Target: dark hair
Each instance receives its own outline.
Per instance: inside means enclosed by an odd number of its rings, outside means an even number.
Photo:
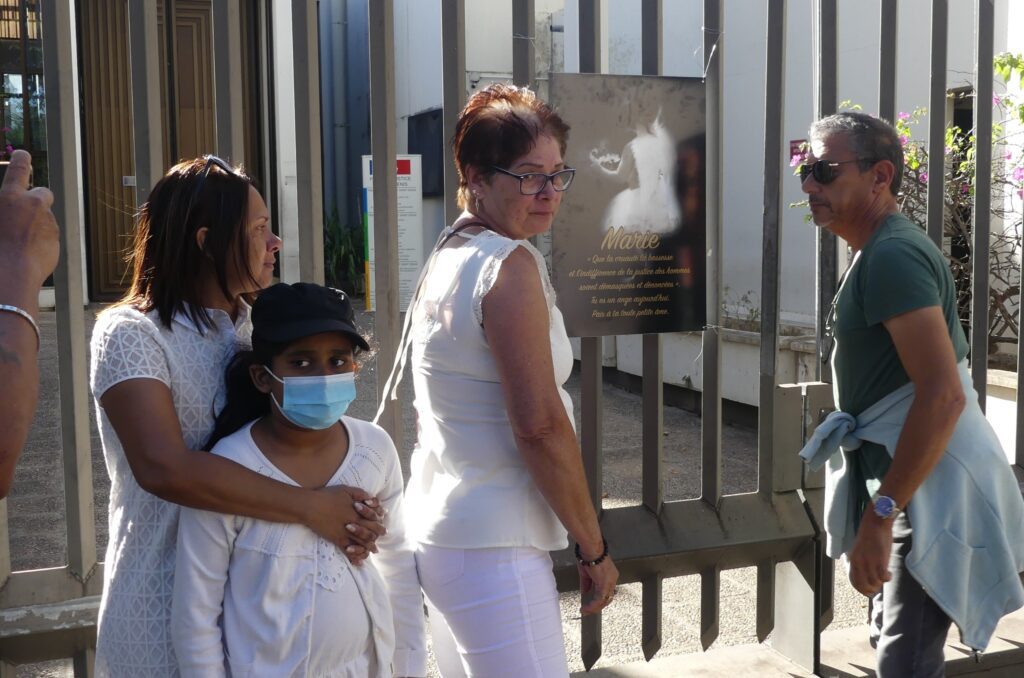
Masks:
[[[856,111],[845,111],[825,117],[811,124],[809,132],[810,139],[826,139],[839,133],[846,137],[850,150],[863,162],[859,164],[863,170],[881,160],[888,160],[893,164],[895,169],[890,188],[892,195],[897,195],[901,186],[904,170],[904,161],[903,148],[898,134],[888,121]]]
[[[549,105],[536,97],[535,93],[527,88],[497,83],[489,86],[471,96],[458,118],[452,142],[455,163],[460,181],[457,197],[459,207],[465,209],[475,205],[468,187],[467,170],[472,167],[488,175],[493,174],[492,166],[506,168],[514,161],[530,151],[540,136],[547,135],[557,141],[563,157],[567,146],[569,126]]]
[[[225,405],[216,418],[213,430],[203,447],[205,451],[210,451],[218,441],[234,433],[253,420],[263,417],[271,413],[270,396],[257,388],[253,382],[249,368],[254,365],[270,367],[274,358],[284,352],[293,342],[277,343],[261,340],[254,334],[252,349],[240,351],[236,354],[225,371]],[[353,356],[357,356],[361,348],[353,341]]]
[[[130,256],[132,275],[130,288],[117,305],[131,306],[145,313],[156,309],[162,324],[169,329],[175,313],[186,313],[201,331],[215,326],[201,302],[204,268],[211,265],[219,287],[227,299],[234,300],[229,284],[231,270],[246,274],[256,283],[247,259],[248,241],[245,230],[250,186],[255,187],[254,181],[239,168],[230,173],[202,157],[176,164],[157,182],[139,213]],[[198,247],[196,232],[205,225],[208,229],[203,248]]]
[[[271,409],[269,396],[255,387],[250,372],[250,367],[254,365],[270,366],[274,357],[283,352],[288,345],[261,341],[254,337],[252,349],[239,351],[230,362],[225,372],[225,405],[216,418],[213,431],[202,449],[209,451],[221,439],[235,432],[251,421],[269,414]]]

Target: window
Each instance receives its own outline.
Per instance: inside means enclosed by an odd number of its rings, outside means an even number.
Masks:
[[[0,0],[0,161],[7,160],[14,149],[21,148],[29,151],[33,154],[34,182],[37,186],[48,184],[46,152],[45,103],[41,33],[40,0]]]

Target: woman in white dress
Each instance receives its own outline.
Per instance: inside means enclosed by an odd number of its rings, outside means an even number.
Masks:
[[[109,541],[105,558],[103,594],[99,610],[96,667],[97,676],[156,677],[179,675],[169,631],[179,504],[279,522],[303,524],[342,548],[356,561],[364,557],[382,528],[374,508],[377,501],[360,491],[338,487],[310,490],[270,479],[223,458],[198,451],[210,435],[223,396],[224,370],[239,346],[247,346],[250,339],[249,307],[244,296],[269,285],[281,240],[272,232],[267,207],[247,175],[211,155],[175,165],[154,187],[138,221],[134,240],[132,285],[123,299],[98,317],[91,341],[91,390],[96,400],[100,434],[111,485],[109,505]]]
[[[567,547],[567,531],[577,543],[583,614],[596,613],[612,600],[618,573],[603,539],[586,481],[572,418],[572,402],[562,386],[572,370],[572,352],[542,256],[527,240],[548,230],[575,172],[563,162],[569,126],[530,90],[495,84],[473,95],[459,117],[453,145],[460,180],[459,203],[466,211],[444,232],[421,284],[410,331],[418,433],[406,495],[407,532],[418,545],[415,559],[427,599],[434,651],[442,676],[547,677],[568,675],[557,593],[549,552]]]

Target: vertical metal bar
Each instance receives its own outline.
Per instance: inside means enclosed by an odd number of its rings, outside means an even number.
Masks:
[[[441,0],[442,25],[443,122],[446,151],[449,142],[453,137],[458,116],[466,101],[465,66],[465,0]],[[451,225],[459,215],[456,198],[459,184],[458,175],[451,152],[446,152],[444,164],[445,210],[445,223]]]
[[[837,0],[817,0],[817,31],[818,37],[815,56],[817,64],[815,90],[815,117],[819,118],[835,113],[837,106]]]
[[[377,375],[378,393],[385,403],[385,409],[379,423],[392,437],[397,448],[401,449],[401,418],[399,409],[383,389],[396,355],[400,329],[398,291],[397,192],[394,43],[393,3],[369,0],[370,99],[371,139],[373,170],[374,242],[376,262],[374,283],[376,292],[375,334],[380,343],[377,359]]]
[[[296,190],[299,244],[299,272],[301,280],[323,284],[325,279],[323,243],[323,203],[319,68],[319,47],[316,0],[292,0],[292,23],[296,156]],[[391,170],[394,174],[394,157],[392,153]],[[393,38],[388,35],[389,47]]]
[[[91,678],[94,676],[95,656],[95,651],[92,647],[78,650],[73,657],[73,673],[76,678]]]
[[[242,72],[241,22],[239,0],[219,0],[211,3],[212,19],[212,44],[214,72],[214,93],[217,154],[236,164],[242,164],[245,160],[244,156]]]
[[[0,589],[5,585],[11,572],[10,532],[8,519],[7,502],[6,498],[0,500]]]
[[[643,503],[651,512],[660,513],[663,502],[663,469],[662,465],[663,429],[663,359],[661,334],[645,334],[642,339],[643,387],[643,398],[642,465]]]
[[[946,95],[948,20],[948,0],[933,0],[931,19],[931,42],[928,152],[927,227],[929,236],[942,250],[944,231],[944,203]]]
[[[819,119],[835,112],[837,107],[837,11],[836,0],[817,0],[817,33],[816,58],[817,62],[816,77],[815,118]],[[836,291],[837,279],[837,252],[838,242],[836,236],[826,229],[816,229],[818,258],[817,263],[818,292],[817,297],[817,323],[816,334],[819,351],[824,342],[824,330],[831,303]],[[818,380],[831,381],[830,365],[817,360],[815,364],[815,375]]]
[[[879,73],[879,115],[892,123],[895,119],[897,40],[898,13],[897,0],[881,0],[880,11],[880,50]]]
[[[662,647],[662,625],[663,579],[661,575],[656,574],[642,579],[642,649],[646,660],[650,661]]]
[[[580,51],[579,72],[584,73],[596,73],[600,71],[601,59],[601,53],[600,0],[579,0],[579,45]]]
[[[719,636],[720,628],[720,569],[716,566],[701,572],[700,638],[702,649],[706,651]]]
[[[89,428],[87,362],[85,343],[83,268],[84,258],[81,237],[82,209],[82,172],[77,150],[80,146],[79,133],[76,19],[72,3],[55,0],[44,0],[42,4],[44,65],[47,116],[46,120],[49,160],[49,184],[55,198],[52,210],[60,226],[61,257],[54,273],[58,348],[58,363],[69,569],[78,577],[86,580],[96,564],[96,543],[94,522],[90,432]]]
[[[641,28],[643,37],[641,43],[641,72],[645,75],[658,75],[661,71],[661,67],[663,47],[661,37],[661,29],[663,21],[663,7],[662,0],[642,0],[641,11]]]
[[[764,202],[762,259],[760,381],[758,416],[758,439],[759,459],[758,492],[766,497],[771,493],[774,461],[773,428],[775,419],[776,359],[778,340],[781,202],[781,164],[782,156],[786,6],[785,0],[774,0],[768,4],[766,55],[765,145],[764,164]]]
[[[256,35],[255,40],[259,56],[259,99],[258,104],[262,123],[259,131],[258,146],[261,150],[261,159],[264,170],[264,180],[263,195],[270,213],[275,232],[281,233],[281,221],[277,187],[278,185],[276,118],[273,70],[273,33],[271,29],[272,13],[267,3],[261,2],[256,5],[255,14]]]
[[[774,559],[758,564],[756,570],[756,631],[758,642],[764,642],[775,627],[775,607],[776,563]]]
[[[724,26],[721,0],[704,0],[704,48],[706,111],[706,245],[708,253],[706,264],[706,290],[707,328],[702,335],[702,350],[703,386],[701,398],[702,458],[701,472],[702,476],[701,499],[716,509],[722,497],[722,459],[721,450],[722,428],[721,393],[721,337],[718,329],[721,323],[722,257],[722,230],[721,226],[723,146],[723,75],[722,48],[724,44]]]
[[[975,89],[976,93],[974,116],[976,163],[974,201],[972,219],[973,236],[972,253],[971,365],[973,382],[983,412],[986,405],[987,379],[987,363],[989,332],[989,267],[991,216],[992,116],[992,98],[994,35],[994,0],[977,0]]]
[[[1024,470],[1024,397],[1018,397],[1016,401],[1016,431],[1015,464]],[[1021,378],[1024,373],[1024,341],[1018,340],[1017,363],[1017,380],[1018,386],[1021,382]],[[1018,327],[1020,327],[1021,319],[1024,319],[1024,313],[1018,310]],[[1024,270],[1021,270],[1021,276],[1024,277]]]
[[[513,62],[513,82],[518,86],[535,87],[535,0],[513,0],[512,32]]]
[[[793,560],[778,563],[775,568],[775,626],[773,630],[771,642],[772,647],[795,663],[818,675],[820,660],[820,638],[817,609],[817,592],[818,567],[822,557],[819,551],[822,542],[809,539]]]
[[[603,399],[602,348],[601,337],[583,337],[581,341],[581,443],[585,473],[598,516],[601,512],[603,445],[602,419]],[[594,665],[602,654],[602,638],[601,615],[595,614],[583,618],[581,625],[581,655],[587,671]]]
[[[603,396],[602,341],[601,337],[582,337],[581,342],[581,382],[582,419],[581,442],[585,470],[591,495],[599,514],[601,508],[603,447],[601,417]],[[598,0],[579,0],[579,13],[580,73],[597,73],[600,69],[600,25]],[[589,672],[602,654],[602,635],[601,614],[595,614],[583,618],[581,625],[581,656],[585,667]]]
[[[660,513],[663,503],[663,467],[662,462],[663,434],[663,359],[661,334],[645,334],[642,339],[643,387],[642,476],[644,505],[655,514]],[[642,646],[645,658],[649,661],[662,646],[662,614],[663,578],[656,573],[642,579]],[[656,76],[660,73],[661,33],[661,0],[643,0],[641,25],[642,71],[644,75]]]
[[[132,97],[132,110],[134,153],[136,206],[141,206],[148,198],[149,191],[164,172],[163,145],[160,93],[159,31],[157,21],[157,0],[131,0],[128,6],[129,22],[130,70]]]

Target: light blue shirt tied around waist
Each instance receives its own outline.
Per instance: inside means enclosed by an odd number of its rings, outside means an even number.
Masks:
[[[914,578],[959,627],[963,644],[977,650],[985,649],[1000,618],[1024,605],[1024,589],[1019,573],[1024,570],[1024,498],[999,442],[980,408],[965,360],[958,367],[967,403],[942,459],[914,494],[906,510],[913,530],[913,546],[905,565]],[[914,397],[914,386],[911,382],[872,405],[858,417],[839,411],[832,412],[816,429],[800,454],[813,471],[827,464],[825,496],[826,552],[835,559],[853,549],[858,495],[851,483],[849,458],[865,441],[882,444],[892,457]]]

